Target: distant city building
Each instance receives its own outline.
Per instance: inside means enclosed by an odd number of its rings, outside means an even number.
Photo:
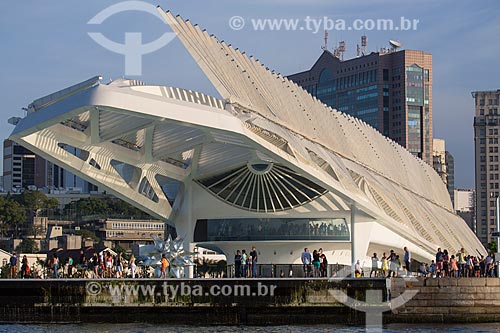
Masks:
[[[495,200],[499,195],[500,190],[499,187],[499,130],[500,126],[498,113],[500,94],[500,90],[494,91],[480,91],[472,93],[475,103],[474,131],[475,149],[475,175],[476,197],[476,211],[477,235],[484,245],[491,242],[491,232],[496,230],[496,204]]]
[[[446,151],[445,158],[447,170],[448,177],[447,178],[447,183],[446,183],[448,191],[450,193],[450,197],[453,204],[454,202],[454,192],[455,188],[454,175],[454,158],[452,154],[448,151]]]
[[[310,70],[288,76],[292,80],[301,86],[324,103],[333,108],[358,118],[369,124],[383,134],[405,147],[413,154],[432,164],[432,55],[423,51],[407,50],[397,51],[393,49],[389,51],[384,50],[344,61],[326,49]]]
[[[475,191],[472,189],[454,189],[454,204],[455,212],[464,219],[472,230],[476,233],[475,210]]]
[[[152,242],[152,234],[163,239],[165,235],[165,225],[162,221],[156,220],[107,219],[108,220],[103,221],[98,234],[102,241],[106,242],[107,241],[113,242],[114,246],[118,245],[126,249],[131,249],[134,244],[144,244],[148,242]]]
[[[23,188],[30,186],[35,186],[35,178],[38,182],[39,178],[35,176],[35,161],[36,157],[34,153],[18,144],[17,144],[10,140],[4,140],[3,153],[3,166],[4,186],[6,191],[16,192]]]
[[[3,190],[9,192],[19,192],[23,189],[39,189],[46,188],[48,192],[60,193],[60,188],[65,190],[62,192],[85,193],[89,193],[93,191],[98,191],[98,187],[92,184],[46,160],[20,145],[10,140],[4,140],[3,177]],[[75,147],[65,146],[66,150],[73,154],[78,154],[79,152]]]
[[[446,184],[452,203],[454,203],[454,159],[450,152],[447,151],[446,148],[445,140],[441,139],[433,139],[433,166],[436,171],[444,183]]]

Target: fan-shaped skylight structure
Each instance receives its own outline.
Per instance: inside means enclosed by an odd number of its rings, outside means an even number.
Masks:
[[[327,192],[324,188],[318,185],[292,170],[283,166],[266,162],[257,162],[247,164],[217,175],[198,180],[199,185],[200,184],[221,199],[235,206],[253,211],[266,212],[280,211],[303,205],[308,202],[313,200]]]

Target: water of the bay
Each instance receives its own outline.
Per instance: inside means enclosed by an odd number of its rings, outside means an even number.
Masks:
[[[76,333],[191,333],[264,333],[308,333],[349,332],[360,333],[366,331],[364,327],[321,325],[303,326],[272,326],[268,327],[252,326],[212,326],[204,327],[168,325],[157,325],[134,323],[136,324],[66,324],[22,325],[0,325],[0,333]],[[383,333],[412,332],[422,333],[426,332],[481,333],[500,332],[500,323],[485,324],[453,325],[420,324],[416,325],[404,324],[393,324],[384,326]]]

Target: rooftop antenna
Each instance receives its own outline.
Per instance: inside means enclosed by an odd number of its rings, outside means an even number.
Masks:
[[[364,36],[361,36],[361,42],[362,50],[362,54],[365,55],[366,53],[367,40],[367,36],[366,35],[362,35]]]
[[[336,58],[340,58],[340,54],[338,46],[337,48],[334,48],[334,52],[333,53]]]
[[[328,32],[326,29],[324,32],[324,45],[322,46],[322,50],[326,51],[327,49],[328,51]]]
[[[338,49],[342,62],[344,59],[344,54],[346,50],[346,46],[345,41],[341,41],[340,40]]]

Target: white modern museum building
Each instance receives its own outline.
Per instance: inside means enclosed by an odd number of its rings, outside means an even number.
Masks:
[[[400,253],[406,245],[417,260],[431,261],[438,246],[456,254],[462,246],[471,255],[485,254],[485,249],[463,220],[454,213],[447,189],[433,168],[363,122],[326,106],[287,78],[269,70],[259,62],[179,17],[160,12],[223,98],[218,99],[198,92],[165,86],[150,86],[138,81],[122,79],[106,84],[96,77],[37,100],[30,104],[27,116],[19,121],[10,138],[39,155],[175,227],[191,249],[196,245],[223,252],[231,260],[235,251],[256,246],[260,253],[259,263],[299,263],[302,250],[323,248],[331,262],[344,264],[393,249]]]

